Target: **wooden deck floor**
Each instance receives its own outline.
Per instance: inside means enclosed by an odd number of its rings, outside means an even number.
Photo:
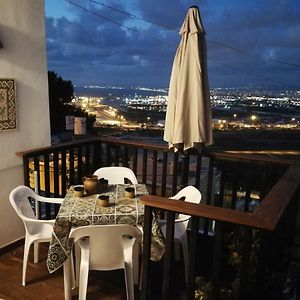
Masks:
[[[46,266],[47,244],[43,244],[40,250],[40,261],[36,264],[33,263],[33,251],[30,251],[29,261],[27,271],[26,282],[27,284],[24,288],[21,284],[21,278],[23,255],[23,247],[20,247],[13,251],[0,256],[0,299],[11,300],[21,300],[53,299],[57,300],[64,299],[63,275],[62,268],[50,275]],[[109,272],[90,272],[89,278],[89,282],[87,299],[116,300],[121,300],[126,299],[126,293],[123,273],[122,270]],[[162,282],[162,277],[159,265],[154,266],[151,278],[151,285],[153,287],[153,295],[152,299],[160,299],[160,290],[156,288]],[[183,279],[184,273],[181,265],[180,271],[175,273],[178,281],[176,284],[176,291],[171,299],[184,299],[184,289],[181,283]],[[135,287],[135,299],[139,299],[139,292],[137,287]],[[79,299],[75,291],[74,295],[72,300]]]

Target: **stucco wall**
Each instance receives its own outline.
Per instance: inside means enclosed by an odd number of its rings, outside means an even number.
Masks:
[[[5,245],[23,236],[23,227],[21,226],[17,217],[8,204],[8,196],[12,188],[23,183],[23,178],[22,157],[18,157],[15,153],[31,149],[48,146],[50,145],[50,129],[47,74],[47,67],[45,41],[45,29],[44,0],[0,0],[0,39],[4,47],[0,51],[0,77],[5,78],[13,78],[16,80],[17,100],[17,130],[6,132],[0,132],[0,248]]]

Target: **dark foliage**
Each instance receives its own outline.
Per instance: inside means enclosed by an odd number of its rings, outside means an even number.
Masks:
[[[72,82],[69,80],[65,80],[60,76],[58,76],[54,71],[49,71],[48,74],[49,96],[50,115],[51,129],[51,134],[56,134],[65,131],[65,115],[72,115],[87,118],[87,127],[88,131],[93,132],[93,124],[95,121],[95,117],[90,116],[80,108],[76,108],[71,105],[71,101],[74,96],[74,88]]]

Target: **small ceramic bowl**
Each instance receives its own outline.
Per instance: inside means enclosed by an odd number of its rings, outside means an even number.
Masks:
[[[107,195],[100,195],[98,198],[98,202],[100,206],[105,207],[109,205],[109,196]]]
[[[125,197],[130,198],[134,198],[135,196],[135,189],[132,187],[129,187],[125,188]]]
[[[82,197],[84,194],[84,188],[81,186],[75,186],[74,189],[74,195],[77,197]]]

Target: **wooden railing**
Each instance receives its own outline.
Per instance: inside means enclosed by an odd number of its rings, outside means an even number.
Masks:
[[[189,233],[190,271],[187,287],[187,299],[194,299],[196,290],[201,291],[201,286],[195,283],[195,278],[200,275],[208,282],[210,298],[219,299],[226,290],[235,299],[249,299],[258,295],[279,297],[282,287],[274,278],[282,279],[286,274],[289,247],[291,243],[296,216],[300,175],[299,163],[284,159],[204,151],[201,155],[196,153],[180,154],[171,152],[165,145],[119,140],[111,138],[96,138],[22,153],[24,164],[24,178],[25,184],[32,187],[36,184],[39,192],[46,196],[63,197],[71,184],[81,184],[83,176],[93,172],[101,166],[121,165],[130,167],[138,177],[138,181],[147,184],[150,194],[142,199],[145,206],[145,231],[143,256],[142,299],[153,299],[153,287],[149,278],[152,266],[149,258],[151,221],[154,212],[167,217],[166,253],[164,258],[163,277],[160,297],[164,299],[175,299],[172,279],[173,255],[173,235],[175,212],[184,213],[192,216]],[[186,185],[193,185],[201,191],[203,198],[200,205],[168,199]],[[55,215],[57,209],[53,206],[40,207],[40,215],[47,217]],[[37,183],[33,182],[33,171],[37,171],[38,177]],[[203,259],[203,249],[207,250],[208,256]]]

